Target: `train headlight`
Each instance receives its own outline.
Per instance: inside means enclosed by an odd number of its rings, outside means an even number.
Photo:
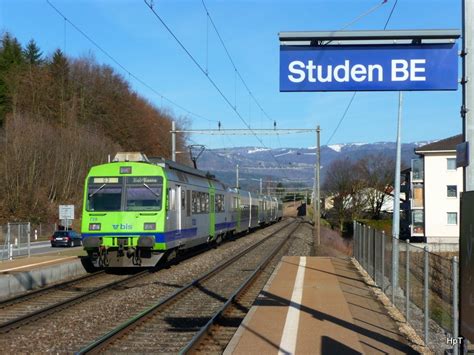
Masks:
[[[144,230],[156,230],[156,223],[145,223],[144,226]]]
[[[92,231],[100,231],[101,229],[101,224],[99,223],[90,223],[89,226],[89,230]]]

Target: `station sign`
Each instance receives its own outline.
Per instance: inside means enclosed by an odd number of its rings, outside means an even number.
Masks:
[[[456,43],[442,44],[405,45],[323,45],[311,47],[307,46],[280,46],[280,92],[343,91],[414,91],[437,90],[458,90],[458,48]]]
[[[74,218],[74,205],[59,205],[59,219],[64,220],[73,220]]]

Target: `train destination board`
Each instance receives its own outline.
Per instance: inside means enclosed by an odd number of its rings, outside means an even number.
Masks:
[[[303,46],[280,46],[280,92],[304,91],[391,91],[458,90],[458,46],[454,43],[448,44],[398,45],[365,45],[317,46],[313,47]]]

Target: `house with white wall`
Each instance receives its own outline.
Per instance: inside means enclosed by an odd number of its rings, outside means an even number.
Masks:
[[[460,195],[463,190],[463,173],[462,168],[456,168],[456,145],[462,142],[462,136],[458,135],[419,147],[414,151],[421,158],[412,160],[412,166],[410,174],[410,198],[409,205],[411,238],[418,239],[428,243],[438,243],[459,244],[460,204]]]

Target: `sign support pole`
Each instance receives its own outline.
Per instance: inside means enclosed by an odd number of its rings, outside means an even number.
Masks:
[[[463,137],[465,142],[468,142],[468,157],[469,165],[464,168],[464,191],[470,191],[474,190],[474,164],[471,164],[474,153],[474,113],[472,107],[474,104],[474,52],[473,42],[474,32],[474,2],[471,0],[463,0],[463,21],[462,36],[463,40],[461,57],[462,55],[462,101],[461,114],[463,121]]]
[[[474,62],[474,46],[473,42],[474,36],[474,0],[462,0],[462,50],[461,54],[462,58],[462,98],[461,115],[463,122],[463,141],[467,143],[467,155],[468,165],[463,168],[464,177],[463,192],[474,191],[474,164],[472,159],[474,156]],[[461,276],[459,284],[461,297],[459,301],[459,313],[458,326],[462,336],[463,328],[463,323],[467,322],[463,319],[463,314],[468,311],[462,309],[463,299],[468,297],[469,290],[465,290],[461,281],[465,281],[462,276],[466,273],[466,268],[469,268],[470,260],[463,260],[467,254],[460,249],[459,272]],[[463,236],[462,225],[463,218],[468,219],[468,216],[463,216],[462,201],[463,197],[461,197],[460,245],[464,245],[463,241],[472,236],[464,234]],[[463,337],[461,349],[466,349],[468,340]]]
[[[317,232],[317,237],[318,245],[322,244],[321,243],[320,236],[320,218],[321,214],[320,209],[320,151],[320,134],[321,130],[319,125],[318,125],[316,130],[317,134],[317,160],[316,164],[317,168],[316,169],[316,191],[315,200],[316,204],[315,205],[316,209],[315,214],[316,214]]]
[[[395,293],[398,288],[399,248],[399,237],[400,215],[400,188],[401,154],[401,133],[402,115],[403,93],[401,90],[399,94],[398,119],[396,153],[396,166],[395,171],[394,192],[393,211],[392,234],[393,239],[392,252],[392,294],[395,295]]]

